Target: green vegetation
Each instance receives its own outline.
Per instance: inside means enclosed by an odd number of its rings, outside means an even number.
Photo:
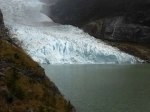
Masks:
[[[27,112],[28,110],[32,110],[35,112],[72,112],[73,107],[69,102],[65,100],[58,90],[53,89],[54,85],[45,75],[44,70],[40,67],[38,63],[34,62],[28,55],[26,55],[22,49],[18,48],[12,44],[5,40],[1,39],[0,40],[0,72],[6,76],[0,76],[0,112]]]

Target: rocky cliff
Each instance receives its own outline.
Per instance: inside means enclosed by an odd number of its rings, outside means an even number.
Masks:
[[[90,34],[98,38],[110,40],[121,41],[135,42],[142,43],[150,43],[150,1],[148,0],[125,0],[127,1],[121,0],[115,0],[117,1],[109,0],[86,0],[88,1],[82,0],[77,0],[73,1],[65,0],[59,0],[56,4],[50,7],[51,11],[50,9],[49,16],[56,22],[58,22],[64,24],[70,24],[82,27],[82,28]]]
[[[43,69],[27,55],[25,53],[22,49],[17,47],[16,45],[10,37],[9,31],[7,29],[4,25],[3,20],[2,13],[0,13],[0,43],[0,112],[73,112],[75,111],[73,107],[69,102],[65,100],[53,82],[50,81],[46,76]]]
[[[148,51],[149,47],[148,45],[150,42],[150,0],[97,0],[76,0],[72,1],[66,0],[59,0],[56,4],[48,8],[50,9],[48,16],[52,18],[53,20],[54,21],[63,24],[69,24],[77,26],[83,29],[83,30],[96,38],[109,41],[109,45],[110,43],[111,42],[119,42],[139,44],[143,47],[143,43],[144,45],[144,49],[142,48],[147,54],[143,54],[147,57],[146,60],[150,60],[149,49]],[[134,55],[134,53],[130,52],[127,51],[129,50],[120,49],[129,53]],[[117,47],[118,45],[119,44],[115,45]],[[136,49],[132,49],[133,51]],[[141,56],[137,56],[140,57],[141,59]],[[140,51],[135,51],[138,52]]]
[[[138,16],[140,17],[137,19],[141,19],[144,23],[144,18],[146,19],[145,22],[150,20],[146,20],[149,18],[149,11],[145,12],[144,16],[142,16],[143,14],[144,13],[140,11],[144,11],[148,9],[150,2],[149,0],[114,0],[116,1],[112,0],[76,0],[72,1],[68,0],[58,0],[58,2],[50,8],[49,16],[56,22],[67,24],[67,23],[75,25],[82,25],[91,21],[110,16],[116,16],[128,15],[134,19],[137,15]],[[137,21],[133,20],[130,21],[138,22]],[[146,16],[148,17],[145,17]]]

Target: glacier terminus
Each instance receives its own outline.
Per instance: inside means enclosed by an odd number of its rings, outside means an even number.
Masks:
[[[133,64],[138,62],[141,61],[137,58],[128,54],[122,52],[117,49],[110,46],[106,44],[100,40],[98,40],[84,32],[80,29],[76,27],[69,25],[62,25],[55,23],[49,18],[45,15],[41,13],[40,12],[42,8],[43,3],[38,0],[0,0],[0,9],[1,9],[4,16],[4,20],[5,24],[10,30],[13,35],[15,35],[11,38],[17,38],[22,44],[23,49],[36,61],[42,64],[97,64],[118,64],[131,63]]]

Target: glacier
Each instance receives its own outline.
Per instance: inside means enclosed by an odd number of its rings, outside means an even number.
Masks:
[[[12,38],[17,38],[22,44],[23,49],[36,61],[43,64],[98,64],[121,64],[128,63],[133,64],[141,61],[141,60],[133,56],[120,51],[116,48],[114,48],[106,44],[100,40],[96,39],[93,37],[84,32],[80,29],[76,27],[69,25],[62,25],[55,23],[49,18],[45,15],[39,12],[41,11],[43,3],[42,3],[38,0],[0,0],[0,9],[2,10],[4,17],[4,21],[6,25],[10,30],[12,34]]]

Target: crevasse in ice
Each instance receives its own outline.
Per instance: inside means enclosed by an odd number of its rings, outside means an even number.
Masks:
[[[53,21],[45,15],[41,13],[40,12],[43,3],[42,3],[37,0],[0,0],[0,8],[2,11],[4,15],[4,19],[5,23],[7,26],[15,36],[17,38],[22,42],[23,42],[23,47],[28,54],[36,61],[37,61],[41,63],[52,64],[86,64],[90,63],[95,64],[101,64],[124,63],[135,63],[140,60],[128,54],[122,52],[117,49],[105,44],[105,43],[99,40],[98,40],[84,32],[78,28],[70,25],[62,25],[51,22]]]

